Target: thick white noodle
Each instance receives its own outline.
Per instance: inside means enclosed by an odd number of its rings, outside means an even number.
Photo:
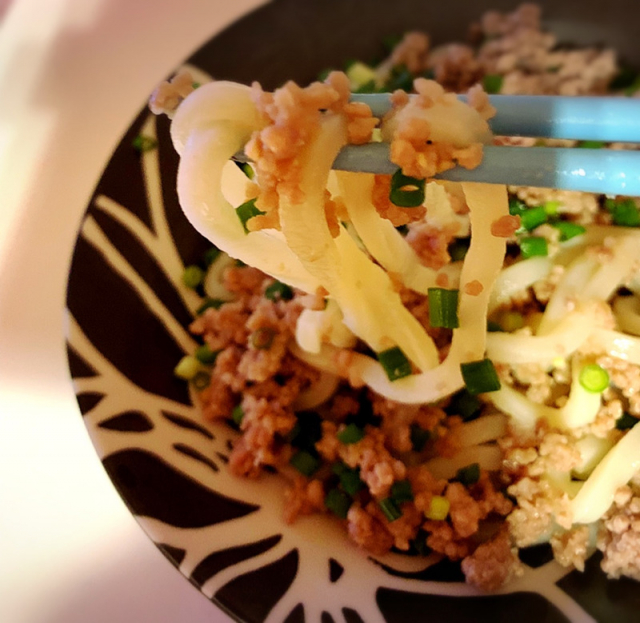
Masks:
[[[427,294],[428,289],[436,285],[437,271],[422,265],[416,253],[388,219],[382,218],[376,210],[371,199],[374,180],[374,176],[370,174],[338,172],[337,176],[341,194],[347,208],[352,223],[368,251],[386,270],[395,274],[405,286],[417,292]]]
[[[636,425],[608,452],[593,471],[571,503],[574,523],[581,523],[588,524],[600,519],[612,504],[616,490],[627,483],[640,469],[640,426]]]
[[[587,340],[594,326],[595,318],[595,309],[591,306],[587,306],[583,310],[575,311],[566,315],[547,335],[531,335],[520,333],[505,333],[495,332],[487,335],[487,356],[496,361],[510,364],[533,363],[550,364],[558,357],[567,358]]]
[[[450,458],[446,457],[436,457],[424,463],[434,477],[448,480],[456,476],[458,470],[474,463],[478,463],[481,468],[488,471],[496,471],[500,469],[502,464],[503,454],[500,448],[495,445],[474,445],[463,449],[454,456]]]
[[[604,352],[613,357],[619,358],[634,364],[640,365],[640,338],[612,330],[597,328],[591,333],[588,344],[589,348],[596,352]]]
[[[489,314],[503,304],[508,304],[515,295],[522,292],[538,281],[546,278],[549,274],[553,266],[552,260],[548,257],[534,257],[515,263],[501,271],[497,279],[491,294],[489,305]]]

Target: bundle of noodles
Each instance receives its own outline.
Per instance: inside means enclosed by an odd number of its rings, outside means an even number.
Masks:
[[[480,395],[481,416],[458,426],[454,450],[419,457],[432,479],[457,480],[469,464],[501,475],[517,505],[507,520],[512,540],[519,546],[550,539],[560,561],[571,538],[585,538],[584,553],[593,551],[595,528],[611,510],[616,494],[640,469],[640,427],[620,426],[621,403],[632,398],[610,378],[620,366],[640,364],[640,289],[635,279],[640,259],[640,234],[634,228],[550,219],[554,206],[531,208],[509,197],[506,186],[442,183],[432,178],[452,166],[475,167],[482,158],[482,146],[492,140],[487,121],[494,112],[481,88],[471,89],[466,105],[431,81],[416,79],[414,98],[396,91],[391,112],[382,120],[374,119],[366,105],[349,103],[349,82],[343,74],[332,73],[324,84],[315,83],[305,89],[290,83],[273,93],[228,82],[210,82],[188,95],[175,111],[170,133],[181,158],[177,185],[181,206],[194,227],[230,257],[252,266],[317,303],[298,310],[293,338],[281,347],[316,373],[290,405],[297,413],[321,408],[337,396],[344,384],[356,389],[366,385],[378,404],[400,405],[398,439],[416,426],[432,404],[436,411],[459,395]],[[398,171],[394,177],[332,171],[332,163],[345,144],[387,140]],[[329,420],[315,449],[335,458],[335,423]],[[251,161],[256,176],[251,180],[230,160],[243,149]],[[369,493],[377,500],[408,468],[387,456],[396,473],[386,485]],[[406,438],[394,455],[411,465],[416,459]],[[450,258],[447,246],[465,245],[463,257]],[[224,261],[210,279],[219,288]],[[427,314],[416,313],[410,302],[427,307]],[[322,502],[307,502],[306,508],[323,508]],[[295,419],[283,420],[285,434]],[[591,531],[578,532],[585,523]]]

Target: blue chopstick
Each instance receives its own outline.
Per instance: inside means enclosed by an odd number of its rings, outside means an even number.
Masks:
[[[476,182],[563,189],[612,195],[640,196],[640,151],[538,147],[519,147],[485,146],[483,161],[477,168],[468,170],[458,166],[435,177],[452,181]],[[333,163],[333,169],[352,171],[363,171],[380,174],[392,174],[399,168],[389,160],[389,143],[370,143],[362,146],[346,146]]]
[[[492,95],[488,98],[497,111],[496,116],[489,122],[492,130],[496,135],[539,137],[612,142],[640,142],[640,99],[624,97],[593,97]],[[379,94],[352,94],[351,101],[363,102],[370,106],[374,116],[380,117],[390,110],[390,93]],[[465,101],[467,96],[459,95],[459,99]]]

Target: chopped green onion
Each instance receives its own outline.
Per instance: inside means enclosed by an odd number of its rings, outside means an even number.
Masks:
[[[406,502],[413,501],[414,497],[411,484],[409,480],[404,480],[393,483],[390,490],[390,496],[397,505]]]
[[[246,265],[242,260],[238,259],[237,258],[234,262],[234,266],[238,268],[242,268],[247,267],[247,263]]]
[[[485,91],[489,94],[495,94],[499,93],[502,87],[503,83],[503,76],[496,74],[486,74],[483,79],[483,86]]]
[[[208,267],[216,261],[222,252],[217,247],[213,246],[205,252],[203,256],[204,264]]]
[[[451,329],[459,327],[458,313],[457,312],[459,291],[456,288],[451,290],[442,288],[428,288],[429,316],[429,322],[432,327],[442,327]]]
[[[255,176],[254,171],[250,164],[245,162],[241,162],[234,160],[233,162],[239,167],[248,179],[253,180]]]
[[[374,93],[378,92],[378,87],[377,89],[376,81],[372,79],[362,84],[356,88],[353,92],[358,94],[365,93]]]
[[[389,198],[393,204],[402,207],[417,207],[423,204],[425,197],[425,180],[404,175],[399,168],[392,177]]]
[[[480,467],[478,463],[474,463],[469,465],[458,470],[454,479],[459,482],[466,486],[468,486],[477,483],[480,477]]]
[[[510,215],[515,216],[520,216],[530,208],[525,203],[515,197],[511,197],[509,200],[509,211]]]
[[[560,233],[560,241],[565,241],[575,237],[582,234],[586,231],[585,227],[576,223],[571,222],[567,221],[559,221],[552,224]]]
[[[318,470],[320,466],[320,459],[309,452],[305,450],[300,450],[291,457],[290,464],[301,473],[306,476],[310,476]]]
[[[257,329],[251,334],[249,339],[252,346],[259,350],[268,350],[272,346],[276,331],[270,327],[262,327]]]
[[[367,84],[373,83],[373,89],[375,89],[375,82],[377,78],[377,75],[374,69],[368,65],[360,61],[354,61],[346,68],[345,72],[350,81],[355,89],[364,85]]]
[[[623,415],[616,420],[616,428],[619,430],[628,430],[637,424],[639,420],[635,417],[624,411]]]
[[[196,311],[196,315],[200,315],[205,312],[208,308],[218,309],[226,302],[220,299],[206,298],[200,307]]]
[[[201,83],[197,82],[192,82],[192,87],[194,90],[198,89],[201,85]]]
[[[265,291],[265,297],[270,300],[274,301],[283,300],[291,300],[294,295],[293,289],[288,285],[279,281],[275,281],[275,282],[268,286]]]
[[[452,262],[464,260],[469,249],[470,245],[470,238],[458,238],[448,246],[448,252],[451,258]]]
[[[245,415],[244,411],[241,405],[236,405],[233,409],[231,415],[232,420],[236,425],[241,426],[241,424]]]
[[[417,452],[421,452],[424,448],[426,444],[429,440],[431,436],[430,432],[427,430],[414,423],[410,428],[410,438],[413,449]]]
[[[640,226],[640,213],[634,199],[628,199],[623,201],[614,202],[611,209],[612,217],[612,221],[614,225],[628,227],[636,227]],[[610,203],[606,205],[609,207]]]
[[[327,68],[322,70],[318,73],[317,78],[318,81],[323,82],[326,80],[328,76],[334,69],[331,68]]]
[[[266,214],[256,207],[256,203],[257,199],[254,198],[242,204],[236,208],[236,212],[241,222],[246,233],[250,233],[247,227],[247,222],[253,217]]]
[[[499,390],[501,386],[495,367],[490,359],[486,359],[467,363],[460,364],[462,376],[465,383],[466,389],[471,395],[476,395]]]
[[[350,507],[352,503],[350,496],[346,493],[336,488],[332,489],[326,494],[324,502],[327,509],[331,511],[337,516],[342,519],[346,519]]]
[[[211,381],[211,377],[208,373],[203,371],[199,371],[191,380],[192,385],[198,390],[202,390],[209,386]]]
[[[338,432],[336,436],[340,442],[346,445],[353,444],[358,442],[364,438],[365,434],[364,430],[355,424],[351,423],[353,424],[348,424],[345,428]]]
[[[194,378],[197,373],[201,370],[201,364],[195,356],[187,355],[180,360],[174,369],[174,375],[185,380],[190,380]]]
[[[429,555],[432,551],[430,547],[427,544],[428,533],[424,530],[420,529],[416,537],[410,542],[412,547],[416,552],[419,556],[425,556]]]
[[[532,236],[527,237],[524,237],[519,240],[519,244],[523,258],[528,258],[536,256],[548,256],[548,243],[546,239],[542,237]]]
[[[504,331],[509,333],[520,329],[524,326],[524,319],[523,315],[519,312],[513,311],[507,311],[501,315],[500,319],[500,323]]]
[[[198,287],[203,281],[205,274],[202,268],[198,266],[194,265],[190,265],[185,268],[182,276],[182,280],[185,286],[189,288],[194,289]]]
[[[393,66],[390,72],[390,76],[383,88],[383,92],[392,92],[399,89],[409,92],[413,90],[414,75],[409,71],[405,64]]]
[[[577,145],[578,148],[593,149],[600,149],[605,147],[606,143],[602,141],[592,140],[583,140],[585,141],[580,141]]]
[[[410,362],[399,347],[393,347],[377,354],[378,359],[390,381],[392,381],[411,375],[412,371]]]
[[[217,357],[220,351],[214,351],[207,345],[209,344],[205,344],[198,347],[195,352],[195,356],[202,364],[209,365],[215,363]]]
[[[545,211],[548,216],[553,216],[557,215],[559,207],[562,205],[560,201],[547,201],[542,205]]]
[[[581,386],[586,390],[592,393],[600,393],[606,389],[609,385],[609,375],[607,371],[597,364],[588,364],[583,367],[579,375],[579,381]]]
[[[487,331],[490,332],[503,332],[503,328],[502,327],[499,323],[495,321],[489,320],[487,323]]]
[[[609,89],[614,90],[621,90],[632,86],[639,78],[637,71],[629,67],[624,67],[624,65],[609,84]]]
[[[154,137],[147,136],[140,134],[133,139],[132,144],[133,148],[142,153],[150,151],[158,147],[158,142]]]
[[[520,214],[521,224],[527,231],[531,231],[541,225],[547,222],[548,218],[548,215],[543,205],[527,209]]]
[[[398,507],[392,498],[389,497],[379,501],[379,505],[384,514],[389,522],[393,522],[401,517],[403,513]]]
[[[336,463],[332,466],[332,472],[338,476],[340,481],[340,485],[345,492],[352,496],[356,495],[364,486],[364,484],[360,477],[360,468],[351,468],[342,462]]]
[[[448,516],[450,508],[450,503],[448,499],[442,496],[434,495],[431,499],[430,506],[428,510],[425,514],[426,517],[431,520],[444,520]]]
[[[482,403],[475,395],[471,395],[467,390],[463,389],[453,395],[450,403],[446,409],[446,412],[451,415],[459,415],[464,421],[468,421],[474,418],[480,411],[482,407]]]

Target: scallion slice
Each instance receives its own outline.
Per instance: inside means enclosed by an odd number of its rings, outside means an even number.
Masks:
[[[390,381],[392,381],[411,375],[412,371],[410,362],[399,347],[393,347],[377,354],[378,359]]]
[[[244,411],[241,405],[236,405],[233,409],[231,415],[232,420],[236,425],[240,426],[245,415]]]
[[[640,212],[634,200],[632,199],[627,199],[622,201],[614,202],[610,209],[612,216],[612,221],[614,225],[626,227],[636,227],[640,226]]]
[[[203,258],[205,265],[208,267],[215,262],[222,252],[216,246],[212,246],[204,253]]]
[[[196,311],[196,315],[200,315],[205,312],[208,308],[218,309],[226,302],[220,299],[206,298],[200,307]]]
[[[410,438],[413,450],[417,452],[421,452],[424,448],[426,444],[429,440],[431,436],[430,432],[427,430],[414,423],[410,428]]]
[[[211,379],[210,374],[204,371],[198,371],[195,376],[191,379],[191,383],[196,390],[200,391],[204,389],[210,385]]]
[[[364,486],[364,484],[360,477],[360,468],[349,468],[345,463],[338,462],[333,465],[332,472],[338,476],[341,488],[347,493],[352,496],[356,495]]]
[[[540,205],[541,206],[532,207],[524,211],[520,215],[522,227],[529,231],[531,231],[537,227],[547,222],[548,218],[548,214],[544,206]]]
[[[581,370],[579,376],[579,383],[584,389],[592,393],[600,393],[606,389],[609,385],[609,375],[607,371],[597,364],[586,364]]]
[[[496,74],[486,74],[483,79],[483,86],[485,91],[489,94],[495,94],[499,93],[502,87],[503,83],[503,76]]]
[[[364,430],[355,424],[351,423],[346,426],[345,428],[338,432],[336,436],[340,442],[346,445],[353,444],[358,442],[364,438],[365,434]]]
[[[579,235],[582,235],[586,231],[585,227],[576,223],[571,222],[567,221],[560,221],[551,224],[560,232],[560,240],[565,241],[573,238]]]
[[[526,236],[528,237],[523,237],[519,240],[519,244],[523,258],[528,258],[536,256],[548,256],[548,243],[546,239],[542,237],[532,236]]]
[[[635,417],[624,411],[623,415],[616,420],[616,428],[619,430],[628,430],[632,428],[637,424],[639,420]]]
[[[301,473],[306,476],[310,476],[318,470],[320,466],[320,459],[309,452],[305,450],[301,450],[293,455],[290,460],[290,464]]]
[[[457,328],[459,324],[458,316],[457,312],[459,291],[457,289],[429,288],[428,291],[429,313],[429,321],[432,327],[440,327],[452,329]]]
[[[254,198],[242,204],[236,208],[236,212],[241,222],[246,233],[250,233],[247,227],[247,222],[253,217],[266,214],[256,207],[256,199]]]
[[[474,396],[480,394],[499,390],[501,386],[495,367],[490,359],[486,359],[477,361],[460,364],[463,379],[468,393]]]
[[[379,505],[385,516],[390,523],[398,519],[402,516],[402,512],[392,498],[389,497],[379,501]]]
[[[448,516],[450,508],[450,503],[448,499],[442,496],[434,495],[431,499],[430,506],[425,515],[428,519],[442,521]]]
[[[397,505],[399,505],[404,502],[414,501],[414,497],[410,480],[395,481],[390,490],[390,496]]]
[[[520,216],[529,209],[527,205],[516,197],[511,197],[509,200],[509,211],[510,215],[515,216]]]
[[[266,288],[265,293],[265,297],[270,300],[274,301],[283,300],[291,300],[294,295],[293,289],[286,284],[279,281],[275,281]]]
[[[336,488],[329,490],[325,497],[324,503],[326,508],[331,511],[337,516],[342,519],[346,519],[350,507],[352,503],[350,496],[346,493]]]
[[[453,395],[450,403],[446,408],[446,412],[451,415],[458,415],[465,421],[472,420],[480,411],[482,407],[482,403],[475,395],[471,395],[467,390],[463,389]]]
[[[478,463],[473,463],[458,470],[454,479],[459,482],[466,486],[468,486],[477,483],[480,477],[480,467]]]
[[[158,147],[158,142],[155,138],[148,136],[140,134],[135,137],[132,142],[133,148],[142,153],[153,150]]]
[[[389,198],[393,204],[402,207],[417,207],[423,204],[425,196],[425,180],[404,175],[399,168],[392,177]]]
[[[259,350],[268,350],[272,346],[276,333],[274,329],[270,327],[262,327],[255,330],[249,337],[250,344],[255,348]]]
[[[201,370],[201,364],[195,356],[191,355],[185,355],[178,363],[174,369],[175,376],[185,380],[190,380],[194,378],[197,373]]]
[[[605,147],[606,143],[602,141],[592,140],[582,140],[577,145],[578,148],[595,149],[600,149]]]
[[[198,266],[194,265],[190,265],[185,268],[182,276],[182,280],[185,286],[189,288],[194,289],[198,287],[202,283],[205,274],[203,270]]]
[[[195,353],[195,357],[203,364],[208,365],[215,363],[217,357],[220,351],[213,351],[207,344],[203,344],[196,349]]]

